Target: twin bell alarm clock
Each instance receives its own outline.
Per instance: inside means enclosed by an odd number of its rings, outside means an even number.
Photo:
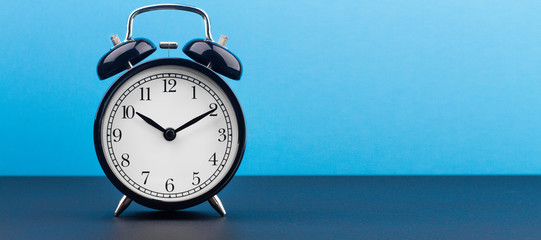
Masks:
[[[246,132],[244,115],[236,96],[221,76],[238,81],[242,74],[242,66],[238,58],[224,47],[227,37],[222,36],[217,44],[212,38],[209,18],[204,11],[196,7],[174,4],[160,4],[147,6],[135,10],[129,15],[125,40],[121,42],[116,34],[111,38],[115,46],[101,58],[96,69],[101,81],[123,72],[107,91],[99,106],[94,125],[94,143],[99,162],[105,174],[117,189],[124,194],[113,215],[119,216],[132,201],[151,208],[163,210],[175,210],[191,207],[206,201],[222,216],[227,213],[217,195],[233,177],[241,162],[245,148]],[[156,46],[148,39],[132,37],[132,22],[138,14],[158,10],[178,10],[196,13],[204,19],[205,39],[196,39],[187,43],[182,50],[191,60],[173,57],[142,61],[156,51]],[[179,45],[175,42],[160,42],[161,49],[176,49]]]

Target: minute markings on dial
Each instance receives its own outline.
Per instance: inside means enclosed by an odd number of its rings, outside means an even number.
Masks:
[[[215,102],[210,105],[210,110],[198,116],[179,127],[180,131],[200,121],[207,116],[214,116],[218,113],[223,116],[226,124],[227,135],[232,137],[231,130],[231,122],[228,110],[224,105],[219,96],[215,93],[213,88],[209,87],[206,82],[181,74],[157,74],[142,79],[136,82],[127,89],[117,100],[109,117],[107,130],[108,134],[108,150],[115,168],[124,180],[130,185],[142,193],[163,198],[177,198],[191,195],[209,186],[221,173],[229,159],[230,153],[232,146],[232,139],[228,138],[225,147],[225,153],[219,153],[220,157],[217,156],[216,165],[210,164],[217,167],[215,169],[201,177],[200,184],[191,188],[186,188],[173,193],[167,191],[156,189],[152,189],[152,187],[144,186],[144,181],[138,184],[137,181],[132,180],[132,174],[125,171],[121,163],[122,159],[118,158],[118,163],[114,153],[113,144],[118,143],[113,138],[115,134],[112,133],[114,129],[113,124],[116,115],[123,112],[116,110],[121,108],[124,101],[132,91],[137,93],[140,91],[134,91],[140,89],[141,85],[145,84],[154,80],[162,80],[167,77],[169,78],[173,77],[178,81],[184,80],[195,84],[208,92]],[[139,112],[138,116],[150,125],[153,126],[139,115],[140,114],[155,122],[160,128],[152,126],[163,133],[163,129],[175,132],[175,129],[169,127],[166,129],[150,118],[148,116],[153,117],[152,114],[147,116]],[[142,169],[135,173],[141,174]],[[137,95],[137,100],[140,100],[138,93]]]

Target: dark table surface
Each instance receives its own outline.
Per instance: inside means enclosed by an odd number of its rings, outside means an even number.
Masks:
[[[236,177],[219,195],[228,213],[225,218],[220,217],[207,203],[180,211],[168,212],[149,209],[134,203],[118,218],[113,217],[113,211],[122,195],[103,177],[0,177],[0,239],[215,239],[541,239],[541,177],[535,176],[364,176],[360,177]]]

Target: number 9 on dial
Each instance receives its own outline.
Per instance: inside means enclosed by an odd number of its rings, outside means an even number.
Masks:
[[[179,58],[162,58],[135,65],[157,49],[147,39],[131,39],[131,22],[137,14],[148,11],[167,9],[183,10],[198,13],[208,25],[208,17],[199,9],[187,6],[174,4],[164,4],[144,7],[134,11],[129,19],[127,39],[121,43],[113,41],[117,45],[99,61],[98,74],[102,80],[127,69],[111,86],[101,101],[94,124],[94,139],[96,151],[100,164],[107,177],[124,195],[115,212],[116,217],[127,207],[132,200],[151,208],[166,210],[183,209],[207,201],[221,214],[225,215],[225,210],[216,195],[232,178],[239,166],[244,152],[246,134],[243,112],[233,91],[217,73],[238,80],[241,74],[240,61],[224,47],[212,41],[209,27],[206,40],[193,40],[184,47],[183,51],[196,62]]]

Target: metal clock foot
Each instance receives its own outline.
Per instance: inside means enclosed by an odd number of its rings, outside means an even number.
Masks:
[[[217,195],[216,195],[207,201],[210,203],[210,204],[222,217],[226,215],[226,211]]]
[[[99,106],[94,123],[94,141],[98,159],[108,179],[124,194],[113,214],[117,217],[124,212],[132,200],[127,195],[146,207],[165,210],[184,209],[207,200],[221,216],[225,216],[226,212],[219,198],[212,195],[227,185],[238,168],[243,156],[246,145],[246,130],[244,114],[236,96],[233,91],[220,75],[235,80],[241,79],[243,67],[239,59],[225,47],[228,37],[223,35],[217,43],[212,38],[208,15],[199,8],[177,4],[156,4],[135,9],[128,17],[126,37],[123,42],[117,35],[111,37],[114,46],[100,60],[97,67],[98,78],[103,80],[122,73],[105,94]],[[148,40],[141,38],[132,39],[133,19],[140,14],[158,10],[176,10],[192,12],[203,18],[205,29],[205,38],[189,41],[183,48],[182,52],[194,61],[177,57],[170,57],[141,62],[156,51],[156,46]],[[160,48],[175,49],[179,46],[177,42],[161,42]],[[184,143],[190,141],[190,147],[184,151],[173,151]],[[129,138],[129,136],[152,139],[152,143]],[[145,101],[145,107],[140,107],[140,101]],[[173,172],[169,169],[188,169]],[[154,151],[158,145],[163,151]],[[177,94],[173,92],[183,92],[189,94]],[[179,109],[171,113],[170,108]],[[205,156],[202,160],[195,156]],[[207,164],[200,163],[203,159]],[[146,76],[143,80],[140,76]]]
[[[119,202],[119,203],[114,213],[114,216],[117,217],[129,206],[132,201],[133,200],[124,195]]]

